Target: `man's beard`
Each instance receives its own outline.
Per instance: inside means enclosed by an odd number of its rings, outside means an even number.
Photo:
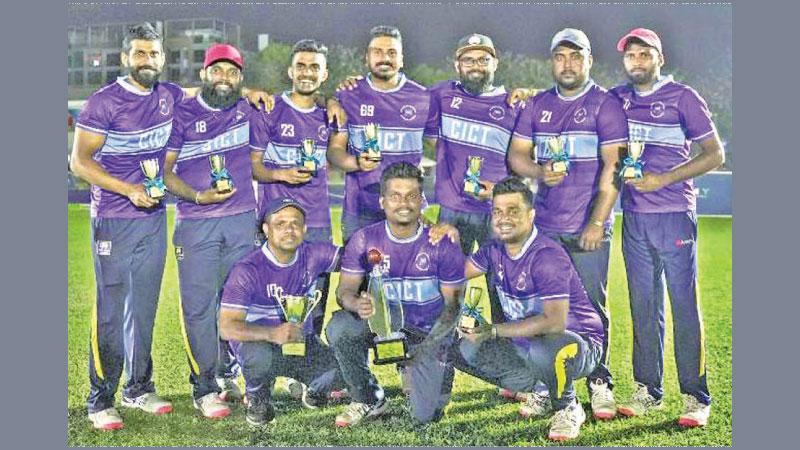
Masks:
[[[651,70],[647,70],[633,74],[625,72],[627,76],[632,83],[637,85],[646,84],[654,80],[655,78],[655,69]]]
[[[130,76],[138,83],[147,89],[152,88],[157,81],[161,73],[161,72],[151,66],[142,66],[140,67],[132,68],[130,71]],[[149,69],[146,73],[142,70]]]
[[[479,95],[489,90],[493,83],[494,74],[487,71],[488,72],[483,72],[481,78],[470,78],[469,73],[459,76],[464,89],[471,94],[475,95]]]
[[[216,90],[216,84],[203,83],[202,92],[202,98],[207,104],[213,108],[220,109],[226,109],[236,103],[242,96],[240,85],[221,93],[217,88]]]
[[[371,75],[375,78],[385,81],[389,81],[395,76],[396,72],[394,72],[394,67],[390,64],[386,64],[388,65],[375,66],[375,68],[371,70]],[[381,67],[390,67],[392,71],[387,73],[381,72]]]

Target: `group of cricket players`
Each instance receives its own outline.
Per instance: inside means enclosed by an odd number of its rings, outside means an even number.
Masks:
[[[670,296],[676,362],[684,409],[677,422],[686,428],[706,425],[710,411],[702,323],[698,302],[696,197],[692,179],[722,165],[725,154],[706,103],[695,90],[660,72],[665,61],[660,38],[650,29],[634,28],[616,43],[629,82],[608,90],[591,79],[592,46],[584,32],[568,27],[555,34],[549,47],[554,86],[547,90],[509,89],[493,84],[499,56],[490,37],[472,33],[458,41],[454,55],[455,79],[426,88],[403,73],[403,38],[395,26],[372,27],[364,57],[367,74],[340,80],[335,96],[326,98],[317,91],[328,79],[326,46],[310,38],[295,43],[288,64],[291,91],[272,94],[245,85],[243,53],[229,44],[213,44],[206,50],[199,89],[158,81],[166,60],[161,37],[148,22],[129,28],[120,58],[130,72],[92,94],[77,119],[70,170],[91,184],[91,239],[97,290],[91,317],[88,418],[98,430],[124,427],[114,401],[123,368],[127,374],[120,405],[158,415],[171,412],[172,404],[158,396],[152,380],[151,342],[167,249],[166,192],[177,198],[173,243],[178,270],[180,326],[189,366],[194,407],[206,418],[226,418],[237,401],[246,404],[246,421],[253,425],[271,424],[277,415],[270,399],[277,376],[290,378],[290,390],[306,408],[320,408],[335,398],[351,401],[334,420],[336,427],[352,427],[387,413],[388,400],[368,358],[376,337],[369,320],[388,304],[401,307],[407,355],[396,364],[414,421],[427,424],[443,418],[457,369],[497,386],[501,395],[520,400],[520,414],[527,418],[552,417],[548,438],[559,441],[577,438],[587,415],[576,397],[575,380],[586,378],[593,417],[642,416],[662,406],[666,287]],[[615,201],[622,194],[622,242],[632,313],[634,394],[618,404],[609,365],[608,271]],[[333,244],[328,184],[329,164],[345,174],[342,221],[343,248]],[[435,159],[434,199],[423,195],[422,155]],[[473,306],[481,288],[466,294],[467,281],[485,276],[489,312]],[[341,273],[335,295],[339,309],[323,324],[332,271]],[[298,320],[289,320],[287,301],[298,297],[317,303]],[[439,205],[438,221],[431,223],[421,212],[434,203]],[[379,296],[365,287],[380,276]],[[301,353],[285,351],[301,342]]]

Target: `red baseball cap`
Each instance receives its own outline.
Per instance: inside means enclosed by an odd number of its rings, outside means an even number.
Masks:
[[[617,42],[617,50],[620,52],[624,52],[629,39],[636,38],[642,41],[649,46],[657,49],[659,53],[663,53],[662,50],[661,40],[655,32],[649,29],[643,28],[637,28],[630,31]]]
[[[213,44],[206,50],[204,62],[204,69],[220,60],[227,60],[237,65],[241,70],[244,64],[242,55],[236,47],[228,44]]]

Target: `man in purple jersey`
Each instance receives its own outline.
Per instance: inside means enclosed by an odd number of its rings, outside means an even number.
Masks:
[[[569,28],[557,32],[550,45],[552,73],[557,86],[539,94],[529,101],[514,131],[509,154],[509,166],[515,173],[539,181],[535,203],[537,229],[561,244],[568,252],[588,294],[603,320],[606,339],[603,343],[604,356],[588,379],[594,418],[608,420],[616,415],[616,405],[612,390],[612,378],[607,365],[608,349],[609,315],[605,309],[610,251],[613,227],[613,207],[619,192],[616,175],[617,165],[628,139],[628,126],[622,104],[616,96],[594,83],[589,76],[593,61],[589,39],[581,30]],[[560,141],[569,160],[568,172],[554,171],[549,145],[552,140]],[[529,396],[526,407],[535,414],[536,405],[543,403],[536,392]],[[531,158],[535,147],[535,160]]]
[[[504,323],[482,325],[473,329],[459,328],[461,339],[450,350],[456,368],[512,391],[531,392],[537,382],[544,383],[549,391],[549,400],[540,407],[539,415],[554,412],[548,438],[560,441],[577,438],[586,415],[576,397],[573,381],[591,373],[601,357],[605,331],[599,313],[589,299],[567,253],[558,243],[539,231],[535,225],[531,191],[519,178],[510,177],[495,184],[493,191],[492,226],[497,239],[483,246],[467,260],[465,272],[468,279],[491,273],[506,319]]]
[[[423,146],[423,136],[436,137],[436,131],[425,128],[429,115],[430,96],[426,88],[410,79],[401,70],[403,66],[403,51],[401,34],[397,28],[389,26],[376,26],[370,31],[371,37],[365,56],[365,63],[370,72],[366,78],[355,81],[355,87],[337,92],[337,101],[347,114],[348,122],[345,128],[338,128],[330,139],[328,154],[329,160],[346,171],[342,224],[344,242],[348,240],[357,229],[383,220],[385,216],[379,205],[379,184],[382,170],[395,162],[407,162],[417,166],[421,161]],[[362,161],[358,167],[352,167],[339,161],[346,159],[348,154],[358,156],[366,149],[365,126],[371,122],[380,126],[377,141],[382,157],[379,166],[380,170],[369,171]]]
[[[314,298],[316,281],[320,273],[338,270],[341,249],[329,242],[304,242],[306,210],[292,198],[275,198],[266,206],[263,227],[267,239],[260,249],[254,250],[235,264],[224,286],[220,314],[220,334],[231,343],[245,379],[247,404],[246,421],[254,425],[264,425],[274,420],[275,412],[270,400],[272,387],[277,376],[291,377],[309,385],[302,392],[302,402],[305,407],[314,409],[323,404],[332,388],[344,386],[333,352],[315,334],[310,320],[300,324],[288,322],[281,305],[282,296],[302,296]],[[284,356],[281,345],[305,340],[305,356]]]
[[[724,162],[724,151],[706,103],[695,90],[661,74],[664,59],[660,38],[651,30],[637,27],[620,39],[616,47],[623,55],[623,64],[630,83],[612,89],[622,100],[628,120],[630,140],[645,143],[641,159],[644,169],[641,177],[625,181],[622,194],[623,218],[623,254],[626,266],[634,334],[633,356],[634,378],[638,387],[631,400],[618,408],[625,416],[638,416],[662,405],[664,326],[664,277],[669,294],[673,324],[675,354],[680,388],[684,402],[684,410],[677,423],[687,427],[705,426],[710,412],[711,397],[707,387],[703,328],[697,294],[697,237],[696,196],[692,179],[714,169]],[[698,155],[691,157],[691,145],[694,141],[699,149]]]
[[[179,197],[173,239],[180,280],[180,310],[195,407],[207,418],[223,418],[232,412],[224,401],[241,398],[227,343],[220,341],[217,326],[219,294],[226,276],[233,264],[254,248],[254,230],[256,218],[249,145],[251,117],[259,113],[241,98],[243,59],[239,50],[229,44],[214,44],[207,49],[200,76],[203,86],[200,95],[177,103],[165,164],[165,183],[170,191]],[[222,157],[222,168],[233,184],[232,191],[220,193],[214,186],[215,177],[220,177],[219,170],[212,173],[211,159]]]
[[[122,63],[130,73],[91,95],[77,120],[71,167],[74,173],[92,184],[91,207],[93,254],[97,285],[97,298],[93,307],[89,359],[90,390],[87,402],[88,416],[96,429],[119,429],[124,423],[114,407],[114,397],[124,365],[128,375],[123,394],[122,405],[155,414],[163,414],[172,411],[172,405],[157,396],[153,385],[151,352],[152,334],[166,252],[166,219],[163,203],[149,196],[144,186],[146,165],[155,180],[149,182],[159,191],[166,145],[172,126],[174,103],[184,96],[179,86],[156,81],[165,63],[161,37],[149,23],[143,23],[130,28],[123,42]]]
[[[403,310],[405,333],[408,337],[412,359],[404,364],[410,390],[411,414],[418,422],[425,423],[440,420],[450,397],[454,371],[446,359],[446,353],[458,316],[460,299],[465,281],[463,277],[464,257],[457,244],[447,239],[432,244],[432,231],[420,222],[423,199],[421,171],[407,161],[390,165],[382,174],[380,204],[385,212],[386,220],[360,229],[352,236],[345,249],[337,298],[342,309],[334,314],[327,328],[328,341],[333,348],[345,381],[354,400],[334,421],[337,427],[348,427],[383,413],[388,405],[383,390],[368,367],[368,350],[373,338],[366,321],[374,312],[373,298],[361,289],[366,273],[373,269],[367,260],[367,253],[374,248],[382,254],[383,286],[387,301],[401,302]]]

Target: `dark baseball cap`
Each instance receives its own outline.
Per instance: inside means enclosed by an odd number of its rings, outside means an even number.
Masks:
[[[287,197],[277,198],[272,200],[267,204],[262,221],[266,221],[270,216],[285,208],[289,207],[293,207],[297,209],[302,213],[305,218],[306,212],[304,208],[295,200]]]
[[[459,58],[464,52],[475,49],[484,50],[490,53],[494,57],[496,57],[496,51],[492,40],[487,36],[475,33],[463,37],[459,40],[456,52],[456,58]]]
[[[235,47],[229,44],[222,44],[218,43],[212,45],[206,50],[203,67],[206,68],[218,61],[223,60],[229,61],[237,65],[241,69],[243,68],[244,64],[243,58],[240,51]]]

